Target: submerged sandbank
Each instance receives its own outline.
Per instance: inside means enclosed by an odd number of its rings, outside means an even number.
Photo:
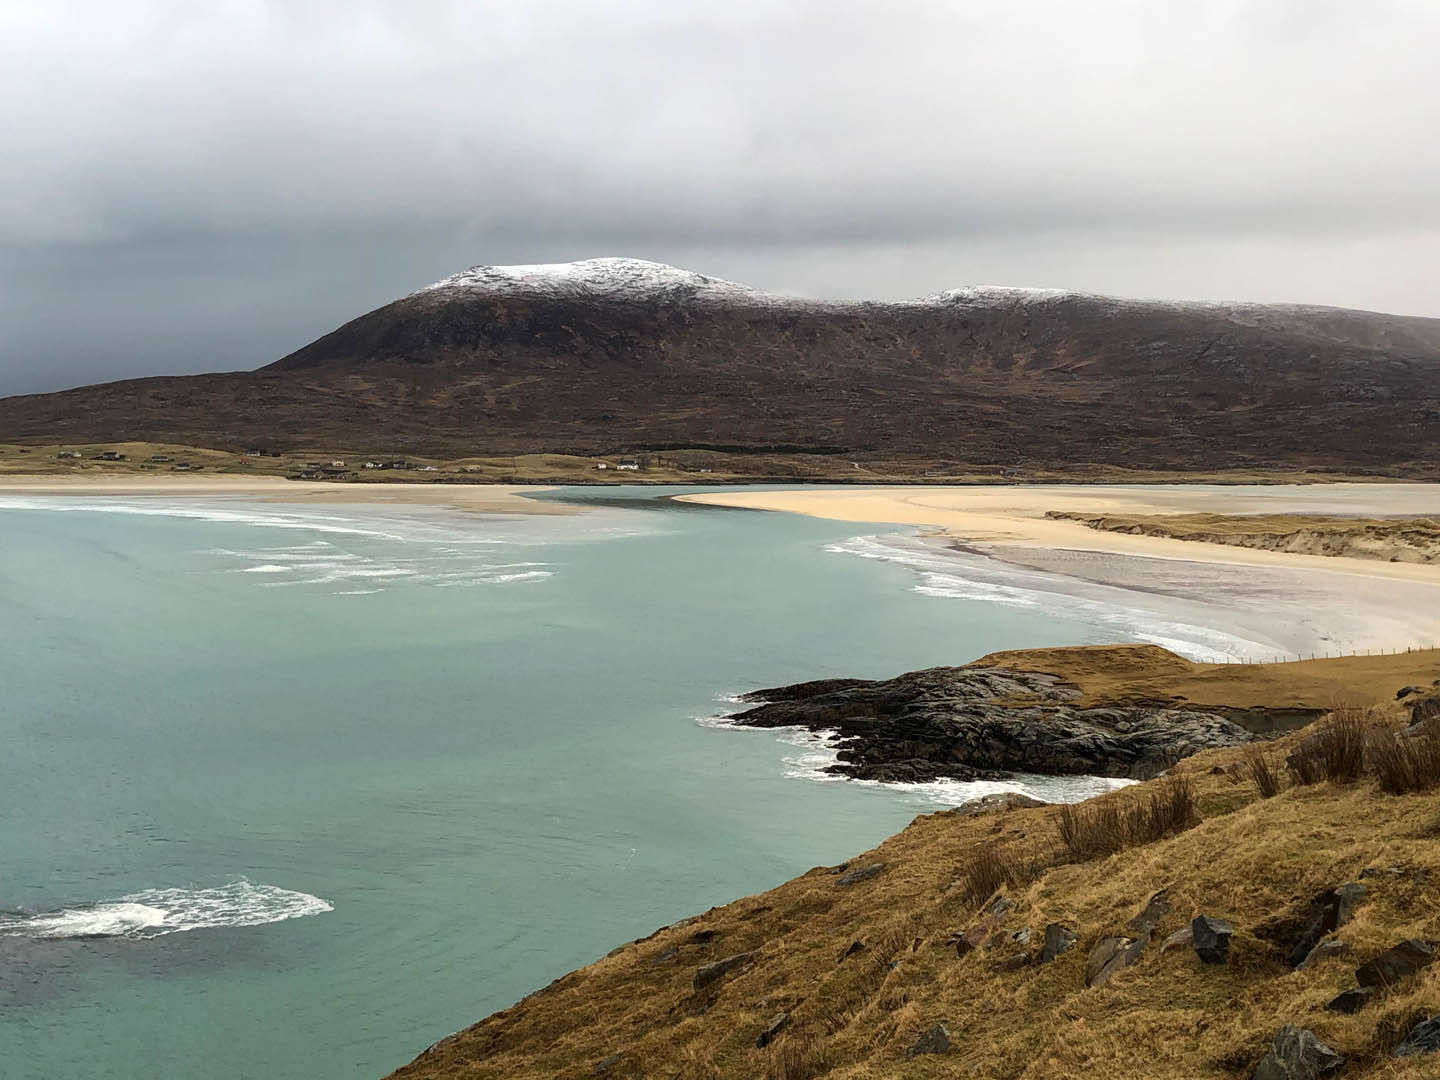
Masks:
[[[551,515],[583,512],[574,505],[524,498],[524,494],[548,489],[539,487],[480,484],[387,483],[364,484],[317,481],[292,481],[280,477],[262,476],[251,477],[214,474],[202,477],[192,475],[118,476],[99,478],[84,476],[7,476],[0,479],[0,494],[79,496],[138,496],[249,497],[265,501],[294,503],[403,504],[440,506],[476,512]]]

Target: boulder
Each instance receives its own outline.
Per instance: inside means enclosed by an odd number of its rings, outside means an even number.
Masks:
[[[1334,925],[1331,930],[1340,928],[1350,922],[1359,906],[1363,903],[1367,893],[1366,886],[1357,882],[1347,882],[1338,887],[1333,893],[1334,917]]]
[[[1403,1041],[1394,1050],[1394,1057],[1406,1057],[1440,1052],[1440,1015],[1423,1021],[1414,1026]]]
[[[1352,948],[1348,943],[1331,938],[1316,945],[1302,962],[1297,966],[1297,970],[1305,970],[1328,957],[1348,955]]]
[[[788,1025],[790,1017],[789,1012],[782,1012],[773,1017],[757,1037],[755,1044],[757,1048],[763,1048],[769,1045],[780,1032]]]
[[[718,961],[704,965],[697,969],[692,980],[693,989],[698,990],[721,979],[726,975],[752,962],[755,954],[747,952],[730,956]]]
[[[1374,997],[1375,989],[1367,987],[1358,987],[1344,991],[1326,1004],[1325,1008],[1329,1011],[1337,1012],[1349,1015],[1357,1012],[1367,1004]]]
[[[1087,987],[1097,987],[1105,985],[1118,971],[1134,963],[1150,940],[1148,934],[1139,938],[1114,936],[1103,938],[1092,950],[1087,960],[1085,982]]]
[[[1400,700],[1411,694],[1420,692],[1420,688],[1413,685],[1407,685],[1396,692],[1395,699]]]
[[[591,1070],[591,1074],[597,1076],[602,1075],[607,1072],[615,1065],[621,1061],[621,1055],[608,1055],[594,1064]]]
[[[1200,915],[1193,920],[1191,926],[1193,947],[1202,961],[1209,964],[1224,964],[1228,956],[1228,951],[1233,930],[1229,923],[1221,919]]]
[[[910,1058],[925,1054],[944,1054],[949,1052],[951,1045],[949,1033],[943,1025],[937,1025],[924,1033],[907,1049],[906,1056]]]
[[[1314,1080],[1340,1069],[1346,1060],[1308,1030],[1286,1025],[1276,1036],[1270,1049],[1252,1073],[1251,1080]]]
[[[1436,954],[1435,949],[1425,941],[1418,939],[1408,939],[1380,954],[1357,969],[1356,977],[1361,986],[1374,987],[1387,987],[1419,971],[1435,962]]]
[[[854,940],[842,955],[839,962],[842,962],[850,957],[866,950],[866,947],[860,940]]]
[[[1078,939],[1076,934],[1062,924],[1052,922],[1045,927],[1040,963],[1049,963],[1072,948]]]
[[[877,863],[866,867],[852,870],[837,877],[836,884],[840,886],[850,886],[876,877],[886,869],[886,863]]]
[[[999,924],[999,919],[993,916],[987,916],[978,923],[965,931],[956,935],[951,939],[955,947],[958,956],[963,957],[981,946]]]
[[[1028,966],[1034,961],[1031,953],[1018,953],[995,965],[993,970],[997,972],[1008,972],[1015,971]]]

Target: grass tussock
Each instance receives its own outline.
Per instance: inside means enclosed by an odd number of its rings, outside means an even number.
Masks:
[[[983,904],[1004,887],[1016,882],[1016,864],[1011,854],[1004,851],[999,844],[980,845],[961,868],[959,879],[959,888],[962,901],[968,906],[974,907]]]
[[[1271,798],[1278,794],[1282,785],[1281,776],[1272,764],[1271,757],[1264,746],[1256,744],[1247,748],[1242,765],[1244,776],[1254,783],[1261,798]]]
[[[1375,725],[1373,710],[1353,707],[1342,707],[1334,710],[1327,719],[1321,722],[1314,733],[1301,742],[1286,761],[1298,784],[1311,785],[1323,782],[1352,783],[1358,780],[1365,770],[1367,741]]]
[[[1062,845],[1072,859],[1080,861],[1116,854],[1129,848],[1155,841],[1190,827],[1198,819],[1193,783],[1187,775],[1172,775],[1152,783],[1140,797],[1104,799],[1097,802],[1065,805],[1056,814],[1056,823]]]
[[[769,1080],[812,1080],[830,1069],[824,1041],[811,1033],[789,1037],[782,1037],[774,1043],[768,1058],[766,1075]]]
[[[1432,731],[1416,736],[1407,736],[1388,730],[1371,732],[1367,744],[1367,755],[1381,790],[1387,793],[1397,795],[1428,791],[1440,786],[1440,732]]]

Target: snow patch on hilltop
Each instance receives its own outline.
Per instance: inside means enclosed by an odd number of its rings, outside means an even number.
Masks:
[[[772,305],[803,304],[805,300],[769,293],[738,283],[650,261],[626,258],[598,258],[565,263],[474,267],[431,284],[416,294],[444,290],[471,290],[504,293],[520,293],[561,298],[599,298],[617,300],[694,300]]]

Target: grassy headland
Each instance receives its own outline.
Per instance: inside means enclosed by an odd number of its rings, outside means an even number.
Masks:
[[[662,928],[431,1048],[394,1075],[397,1080],[475,1077],[843,1078],[910,1077],[1171,1080],[1247,1077],[1286,1024],[1308,1029],[1351,1060],[1345,1074],[1413,1080],[1434,1075],[1436,1056],[1391,1057],[1412,1025],[1440,1011],[1440,964],[1396,980],[1351,1016],[1325,1007],[1357,982],[1356,968],[1402,940],[1440,937],[1440,788],[1385,795],[1372,765],[1351,782],[1290,774],[1285,755],[1316,743],[1309,728],[1260,745],[1259,758],[1281,779],[1278,793],[1263,798],[1253,746],[1208,751],[1179,763],[1167,777],[1093,800],[1080,815],[1140,822],[1113,854],[1078,853],[1062,841],[1063,815],[1052,806],[924,815],[896,836],[840,867],[819,867],[779,887]],[[1238,707],[1342,704],[1377,738],[1409,719],[1407,705],[1437,696],[1440,652],[1264,665],[1195,665],[1154,647],[1115,647],[1000,653],[982,662],[1062,674],[1096,702],[1167,698]],[[1318,958],[1299,971],[1286,960],[1306,931],[1316,897],[1348,881],[1365,885],[1363,900]],[[1225,964],[1204,963],[1190,944],[1163,945],[1199,914],[1225,920],[1234,930]],[[1140,942],[1130,963],[1087,987],[1087,963],[1111,935]],[[1074,946],[1050,959],[1042,952],[1047,926],[1058,944],[1073,934]],[[1397,689],[1420,685],[1398,702]]]

